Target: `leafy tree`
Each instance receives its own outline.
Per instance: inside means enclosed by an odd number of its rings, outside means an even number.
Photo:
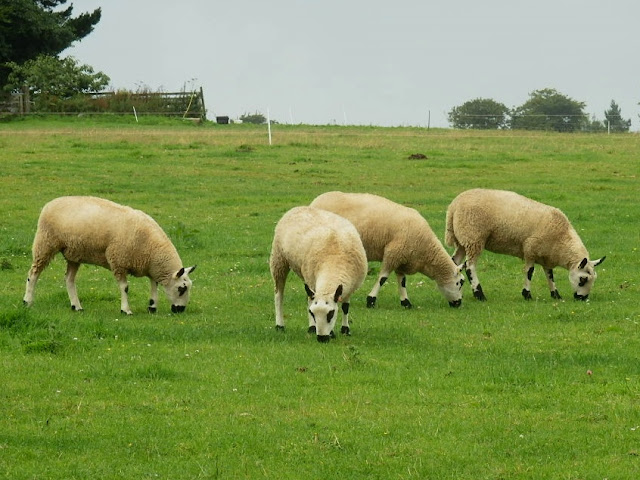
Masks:
[[[593,132],[591,133],[600,132],[605,132],[606,130],[605,124],[601,121],[596,119],[595,115],[592,115],[591,119],[585,122],[583,129],[588,132]]]
[[[7,65],[11,70],[6,87],[7,89],[18,90],[24,85],[28,88],[32,96],[44,95],[45,96],[70,97],[76,94],[83,93],[98,92],[109,84],[110,78],[102,72],[95,72],[91,66],[79,64],[73,57],[59,58],[50,56],[40,55],[34,60],[29,60],[21,65],[10,61]]]
[[[509,124],[509,109],[503,104],[490,99],[478,98],[467,102],[460,106],[454,107],[448,114],[449,123],[455,128],[466,129],[499,129],[508,128]]]
[[[243,122],[241,123],[258,124],[263,124],[267,123],[267,119],[264,115],[257,112],[253,114],[250,114],[246,113],[240,116],[239,119]]]
[[[607,123],[608,121],[610,132],[628,132],[630,128],[631,124],[631,119],[625,120],[622,117],[620,108],[613,99],[609,109],[604,112]]]
[[[512,129],[527,129],[554,130],[560,132],[573,132],[581,129],[589,121],[584,111],[585,103],[576,101],[560,93],[554,89],[547,88],[532,92],[528,101],[513,111],[512,116]]]
[[[56,56],[75,42],[87,36],[99,21],[101,17],[101,9],[99,8],[90,13],[83,13],[73,18],[73,5],[61,10],[56,9],[65,4],[68,0],[0,0],[0,88],[6,84],[10,69],[6,64],[11,61],[19,65],[40,55]]]
[[[72,56],[62,59],[50,56],[40,55],[34,60],[29,60],[20,65],[12,61],[7,64],[11,71],[9,75],[5,89],[10,90],[19,90],[23,88],[28,88],[30,95],[34,101],[38,111],[55,111],[58,109],[52,107],[61,101],[77,95],[100,91],[109,84],[110,80],[108,76],[101,72],[95,72],[91,66],[79,64]]]

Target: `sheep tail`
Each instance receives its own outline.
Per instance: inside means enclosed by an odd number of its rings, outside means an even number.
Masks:
[[[447,246],[452,247],[457,247],[457,242],[454,231],[453,224],[453,209],[449,208],[446,213],[446,221],[445,238],[445,242]]]

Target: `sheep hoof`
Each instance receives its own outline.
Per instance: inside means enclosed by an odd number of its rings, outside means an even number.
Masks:
[[[132,312],[128,311],[130,312],[127,312],[123,310],[121,310],[121,313],[124,314],[128,315],[132,315]]]
[[[532,298],[531,292],[529,290],[525,289],[523,289],[522,292],[522,296],[523,296],[525,300],[531,300]]]
[[[450,307],[455,308],[461,307],[462,301],[463,300],[459,299],[458,300],[452,301],[449,302]]]
[[[342,326],[341,329],[341,334],[348,336],[352,335],[351,334],[350,331],[350,327],[348,326]]]
[[[374,308],[376,303],[376,297],[371,296],[367,296],[367,305],[366,303],[367,308]]]
[[[83,309],[75,306],[76,305],[71,305],[71,307],[72,311],[79,312],[83,312]]]
[[[148,307],[148,312],[153,314],[157,312],[157,308],[155,307]]]
[[[276,325],[276,331],[284,331],[285,329],[286,328],[282,325]]]
[[[558,300],[562,299],[562,298],[557,289],[551,292],[551,297],[554,299],[558,299]]]
[[[399,302],[402,304],[400,305],[404,307],[407,309],[411,309],[412,307],[412,305],[408,298],[407,298]]]
[[[482,288],[479,284],[477,288],[477,289],[473,291],[473,294],[476,299],[480,301],[486,301],[487,299],[483,292]]]
[[[316,327],[314,326],[310,326],[308,329],[308,333],[311,334],[316,334]]]

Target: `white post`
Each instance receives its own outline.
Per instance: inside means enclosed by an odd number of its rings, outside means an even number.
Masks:
[[[137,113],[134,105],[133,107],[133,111],[136,121],[137,124],[138,122],[138,118]]]
[[[607,129],[609,136],[610,134],[610,120],[607,120]]]
[[[267,116],[268,134],[269,144],[271,147],[272,143],[271,129],[270,122],[270,117],[269,108],[267,108]]]

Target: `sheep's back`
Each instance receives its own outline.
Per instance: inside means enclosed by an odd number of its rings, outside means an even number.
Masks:
[[[310,207],[296,207],[285,214],[278,223],[275,230],[273,245],[273,249],[285,258],[290,267],[295,273],[304,278],[306,272],[316,271],[317,264],[325,259],[343,256],[347,258],[360,255],[366,259],[358,233],[352,224],[347,220],[330,212]]]
[[[407,243],[410,236],[414,238],[421,233],[427,238],[436,238],[424,217],[416,210],[399,204],[380,196],[364,193],[328,192],[317,197],[310,205],[333,212],[349,220],[355,227],[359,233],[366,251],[368,259],[378,261],[382,259],[385,248],[390,242],[395,241],[401,244]]]
[[[106,261],[104,253],[108,247],[117,244],[119,249],[139,248],[153,238],[166,238],[165,234],[156,222],[143,212],[96,197],[61,197],[48,203],[42,210],[38,225],[39,235],[56,244],[59,249],[63,250],[66,258],[78,262],[105,265]]]
[[[463,192],[454,199],[449,208],[450,213],[453,217],[453,229],[458,240],[465,243],[484,241],[486,249],[499,253],[506,253],[522,257],[522,243],[533,237],[539,238],[549,233],[551,229],[565,229],[568,222],[565,215],[557,209],[510,191],[482,189],[474,189]]]

